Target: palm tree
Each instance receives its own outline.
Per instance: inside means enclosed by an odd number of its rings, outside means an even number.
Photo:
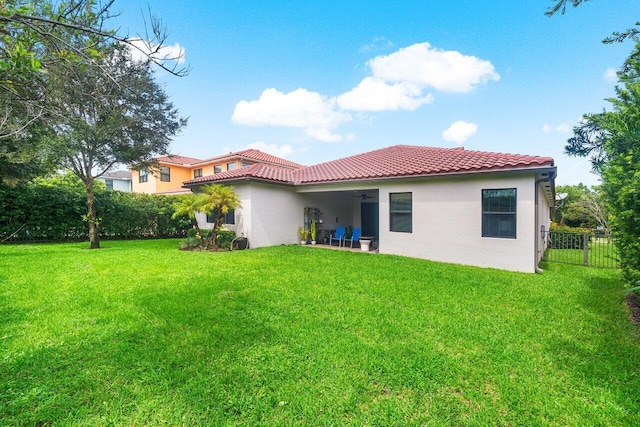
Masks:
[[[216,184],[202,186],[202,192],[199,197],[202,197],[202,205],[200,205],[201,210],[207,213],[213,218],[214,222],[211,238],[215,246],[217,246],[217,232],[223,226],[225,216],[230,210],[234,210],[242,206],[238,195],[232,186],[227,186]]]
[[[199,195],[193,194],[189,194],[180,197],[180,200],[173,204],[174,213],[171,215],[174,219],[179,217],[186,216],[191,220],[192,226],[196,229],[198,237],[202,236],[196,217],[197,212],[202,211],[203,198]]]

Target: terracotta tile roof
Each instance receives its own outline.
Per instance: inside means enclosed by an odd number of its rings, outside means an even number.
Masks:
[[[262,162],[289,168],[301,168],[303,165],[275,156],[268,154],[256,149],[248,149],[235,152],[230,152],[230,153],[198,161],[197,163],[209,163],[221,161],[227,158],[231,159],[237,157],[243,160]]]
[[[459,148],[454,149],[403,145],[397,145],[304,168],[296,172],[296,183],[302,184],[309,183],[415,176],[458,173],[495,170],[526,168],[541,166],[553,166],[553,158],[544,157],[474,151],[470,151]]]
[[[464,150],[460,148],[453,149],[403,145],[398,145],[294,170],[263,164],[256,164],[251,166],[187,181],[185,185],[241,179],[257,179],[294,184],[303,184],[402,177],[420,176],[534,168],[555,165],[552,157],[545,157]]]
[[[203,160],[185,156],[175,155],[159,157],[158,156],[157,161],[161,163],[167,163],[181,165],[191,165],[195,163],[201,162]]]
[[[220,181],[227,181],[253,178],[251,179],[265,180],[275,182],[292,183],[295,170],[288,168],[273,166],[262,163],[257,163],[252,165],[245,167],[193,179],[185,182],[184,185],[189,185],[207,183],[212,183]]]

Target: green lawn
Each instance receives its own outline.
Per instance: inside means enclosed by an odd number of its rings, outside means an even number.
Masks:
[[[623,287],[617,271],[548,263],[544,274],[530,275],[428,262],[422,260],[294,246],[221,253],[178,252],[176,240],[157,241],[103,242],[104,250],[90,251],[80,244],[0,246],[0,425],[350,425],[640,425],[640,332],[629,320],[627,307],[621,303]]]

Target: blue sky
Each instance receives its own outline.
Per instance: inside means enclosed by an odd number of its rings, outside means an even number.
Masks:
[[[610,73],[618,69],[631,50],[632,44],[602,45],[601,40],[616,30],[626,29],[640,18],[640,3],[636,0],[594,0],[550,18],[544,15],[552,0],[488,1],[477,0],[372,2],[227,1],[119,0],[113,9],[121,14],[111,22],[123,34],[144,35],[144,16],[148,5],[170,30],[168,46],[183,49],[191,72],[181,79],[158,71],[157,77],[182,115],[189,118],[189,124],[170,146],[174,154],[203,158],[252,147],[308,165],[397,144],[464,148],[474,150],[552,156],[558,167],[558,184],[598,184],[587,160],[567,157],[562,150],[571,130],[583,114],[609,108],[605,99],[614,95],[615,77]]]

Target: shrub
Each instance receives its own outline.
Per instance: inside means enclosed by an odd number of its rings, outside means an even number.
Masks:
[[[78,178],[61,175],[50,179],[37,179],[32,182],[10,186],[0,183],[0,240],[8,237],[18,230],[9,240],[13,241],[63,241],[88,239],[88,228],[82,217],[86,214],[86,195]],[[114,239],[160,237],[183,237],[191,226],[190,220],[183,218],[172,219],[172,204],[177,196],[169,196],[109,191],[98,183],[95,190],[95,201],[99,224],[99,230],[101,238]]]
[[[199,248],[203,251],[204,247],[202,239],[195,237],[187,237],[186,239],[182,240],[179,244],[179,248],[182,250],[194,250]]]
[[[219,230],[216,238],[217,242],[219,248],[224,249],[230,249],[233,241],[236,237],[236,232],[232,230]]]
[[[593,230],[586,228],[582,228],[565,226],[561,226],[555,223],[552,223],[550,229],[551,230],[550,237],[550,247],[553,249],[584,249],[585,243],[584,234],[588,234],[587,242],[591,241]]]

